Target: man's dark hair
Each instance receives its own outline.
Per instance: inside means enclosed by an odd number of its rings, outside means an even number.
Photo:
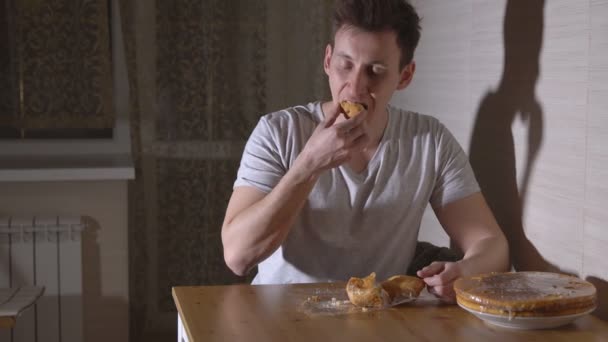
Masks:
[[[395,32],[397,36],[397,44],[401,51],[400,69],[411,62],[420,38],[420,18],[412,5],[406,0],[336,0],[334,9],[333,20],[333,26],[334,38],[336,32],[345,25],[354,27],[371,32],[378,32],[386,30],[391,30]]]

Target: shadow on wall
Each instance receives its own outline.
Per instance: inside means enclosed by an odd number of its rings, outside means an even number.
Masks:
[[[101,229],[99,223],[91,217],[83,217],[86,227],[82,234],[82,251],[83,255],[82,268],[82,281],[83,293],[82,297],[83,317],[83,332],[84,340],[89,341],[122,341],[128,339],[128,303],[126,299],[115,296],[108,296],[103,294],[102,287],[102,271],[100,250],[98,240],[98,233]],[[108,329],[109,324],[112,328]]]
[[[598,296],[598,304],[597,308],[593,314],[600,318],[608,321],[608,282],[599,278],[593,277],[587,277],[586,280],[590,282],[596,287]]]
[[[546,261],[531,242],[526,238],[522,221],[529,182],[543,137],[543,117],[542,108],[536,97],[535,90],[540,71],[539,60],[543,39],[545,0],[522,1],[518,0],[508,0],[504,22],[504,66],[502,78],[496,90],[487,93],[479,106],[472,134],[469,156],[481,189],[509,242],[512,265],[517,270],[557,271],[556,267]],[[518,190],[514,141],[511,126],[518,117],[527,123],[528,139],[527,158],[523,170],[522,187]]]

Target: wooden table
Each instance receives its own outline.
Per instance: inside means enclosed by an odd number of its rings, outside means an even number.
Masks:
[[[608,341],[608,323],[588,314],[565,326],[547,330],[518,330],[496,327],[486,323],[455,305],[443,305],[425,291],[416,301],[388,309],[364,311],[347,303],[343,284],[252,285],[173,287],[173,297],[178,309],[179,341],[303,341],[307,342],[342,341],[489,341]]]

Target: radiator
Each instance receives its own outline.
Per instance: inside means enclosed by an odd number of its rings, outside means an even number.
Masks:
[[[35,306],[25,311],[18,317],[14,329],[0,331],[0,342],[79,342],[83,341],[82,324],[82,257],[81,236],[84,226],[80,218],[58,217],[47,217],[43,218],[33,217],[26,218],[20,217],[0,217],[0,288],[18,287],[28,285],[45,286],[44,295],[36,302]]]

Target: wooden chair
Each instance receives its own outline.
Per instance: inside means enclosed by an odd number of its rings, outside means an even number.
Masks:
[[[44,287],[36,286],[20,286],[22,287],[8,288],[0,288],[0,329],[9,329],[13,328],[19,315],[35,303],[42,295],[44,291]]]

